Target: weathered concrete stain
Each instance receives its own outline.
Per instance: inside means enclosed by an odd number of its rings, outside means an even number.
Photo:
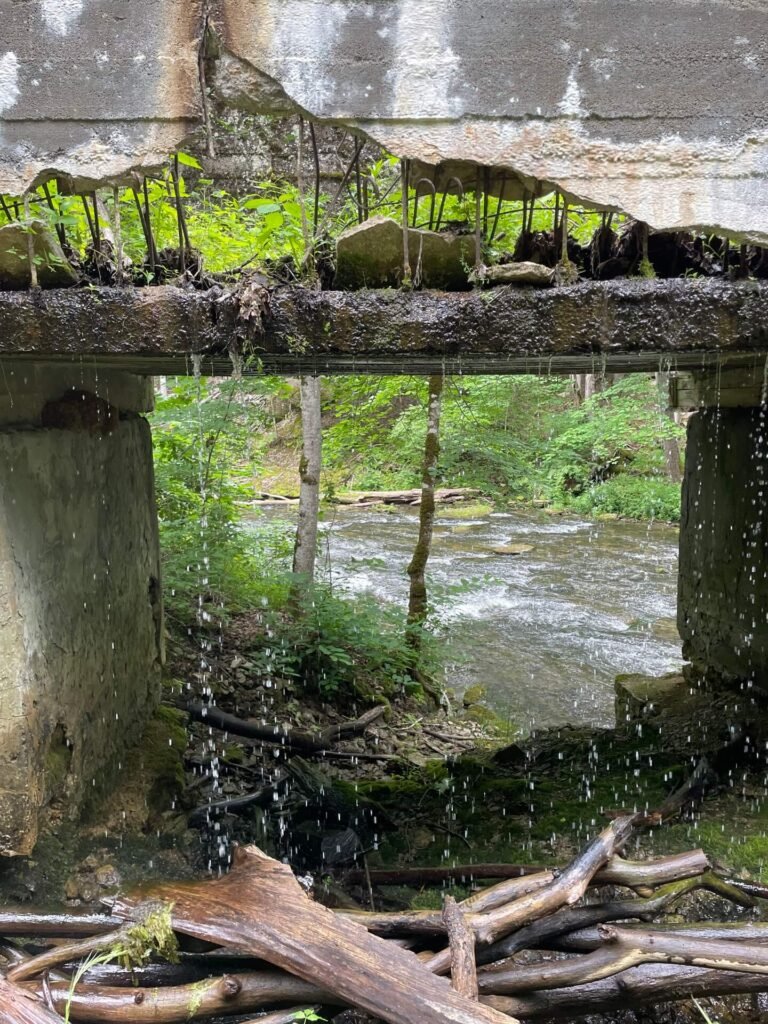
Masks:
[[[473,165],[508,169],[507,196],[520,195],[522,188],[558,186],[573,197],[601,207],[627,211],[657,228],[713,229],[761,241],[768,241],[768,129],[764,112],[768,95],[768,13],[763,5],[740,2],[637,0],[630,6],[611,0],[492,2],[479,7],[470,0],[446,0],[416,4],[408,0],[357,0],[346,4],[344,19],[334,18],[337,4],[320,0],[216,0],[213,21],[221,26],[224,49],[280,86],[298,107],[315,116],[357,127],[395,153],[431,165]],[[332,24],[335,37],[330,41],[325,29]]]
[[[557,186],[569,195],[599,207],[626,211],[660,229],[707,229],[768,243],[768,12],[764,4],[745,0],[543,0],[418,0],[213,0],[204,8],[202,0],[132,0],[129,17],[123,0],[0,0],[5,39],[0,65],[0,191],[19,193],[37,179],[58,172],[82,187],[123,178],[133,168],[155,167],[185,138],[201,116],[197,56],[206,8],[220,38],[216,92],[224,100],[250,111],[285,114],[290,109],[362,131],[398,155],[472,179],[479,164],[507,173],[506,196]]]
[[[196,0],[133,0],[129,10],[123,0],[45,0],[26,0],[22,3],[0,0],[4,55],[0,61],[0,191],[19,195],[32,183],[57,174],[84,188],[108,181],[126,180],[133,168],[160,166],[199,123],[201,108],[197,58],[201,27],[201,3]]]

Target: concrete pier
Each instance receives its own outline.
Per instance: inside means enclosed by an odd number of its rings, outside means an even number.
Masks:
[[[75,816],[94,792],[116,775],[121,758],[137,740],[158,695],[163,648],[159,551],[150,430],[142,414],[152,407],[151,380],[122,373],[4,363],[0,399],[0,723],[0,855],[27,854],[34,848],[42,813],[55,801],[64,814]]]
[[[709,673],[741,682],[750,687],[768,688],[768,442],[765,407],[706,407],[690,416],[683,491],[680,545],[678,624],[684,644],[684,656]]]

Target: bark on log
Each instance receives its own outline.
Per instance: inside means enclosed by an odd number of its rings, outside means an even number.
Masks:
[[[336,742],[361,735],[372,724],[384,715],[386,709],[384,705],[377,705],[355,720],[339,723],[318,732],[311,732],[289,728],[279,724],[266,725],[254,720],[242,719],[226,712],[215,706],[209,706],[199,702],[188,702],[185,709],[191,718],[227,732],[267,743],[279,745],[307,753],[319,753]]]
[[[36,997],[19,989],[14,985],[4,979],[0,978],[0,1024],[61,1024],[61,1018],[52,1012]]]
[[[380,939],[358,925],[312,902],[304,893],[287,865],[278,863],[254,847],[236,848],[232,873],[214,881],[162,885],[151,890],[151,897],[169,903],[174,930],[203,940],[241,949],[291,972],[307,982],[328,987],[338,1000],[355,1005],[393,1024],[410,1024],[415,1019],[425,1024],[510,1024],[500,1013],[462,997],[422,965],[413,953]],[[137,899],[118,898],[112,910],[116,916],[131,920],[139,904]]]
[[[467,998],[474,1000],[478,1000],[478,982],[475,958],[475,940],[474,933],[464,916],[455,899],[448,894],[444,901],[443,918],[449,939],[451,958],[451,986],[459,993]]]
[[[564,905],[576,903],[584,895],[594,876],[620,848],[636,827],[638,816],[634,815],[616,819],[605,829],[572,861],[570,865],[541,892],[521,897],[508,904],[482,916],[476,927],[477,942],[489,944],[536,918],[552,913]]]
[[[201,1017],[248,1013],[281,1005],[312,1004],[338,1005],[338,1000],[329,992],[283,972],[260,972],[230,975],[188,985],[144,989],[79,985],[71,997],[71,1017],[73,1021],[97,1024],[116,1022],[127,1024],[177,1024]],[[50,982],[51,993],[56,1011],[62,1013],[69,998],[70,982]],[[20,987],[30,995],[39,990],[35,984],[27,982]]]
[[[633,968],[619,975],[576,988],[564,988],[511,997],[499,996],[481,996],[481,1002],[526,1020],[570,1019],[588,1014],[607,1012],[650,1004],[657,1004],[695,997],[734,995],[766,991],[766,981],[763,975],[658,964],[651,964]]]

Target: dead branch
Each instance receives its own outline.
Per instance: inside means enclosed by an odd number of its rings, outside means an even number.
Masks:
[[[95,951],[120,945],[127,936],[129,929],[124,925],[114,931],[90,937],[65,945],[56,945],[37,956],[26,959],[13,966],[7,973],[8,980],[15,984],[69,961],[84,958]]]
[[[478,978],[480,991],[486,994],[506,994],[583,985],[627,970],[645,963],[670,963],[758,974],[768,974],[768,949],[749,943],[711,939],[700,939],[692,943],[689,937],[656,930],[627,929],[611,925],[601,925],[597,927],[604,944],[592,953],[566,960],[548,961],[537,964],[492,967],[483,969]]]
[[[312,984],[326,986],[334,995],[325,1001],[349,1003],[394,1024],[410,1024],[415,1018],[424,1024],[510,1024],[500,1013],[464,998],[424,968],[414,954],[381,939],[346,918],[310,901],[288,866],[277,862],[252,846],[236,848],[231,874],[213,881],[160,885],[150,895],[169,904],[174,930],[203,940],[240,949],[286,970]],[[113,908],[114,915],[131,921],[139,905],[136,899],[118,898]]]
[[[478,922],[476,932],[478,942],[489,944],[536,918],[552,913],[564,905],[573,905],[584,895],[594,876],[607,862],[631,835],[638,823],[636,815],[616,819],[605,829],[572,861],[570,865],[541,892],[521,897],[508,904],[482,916]]]
[[[602,942],[595,927],[589,927],[612,921],[643,918],[663,912],[685,895],[702,886],[701,877],[668,884],[649,899],[618,900],[575,908],[569,907],[517,930],[511,935],[478,952],[478,963],[487,964],[509,957],[522,950],[541,947],[556,938],[578,930],[583,936],[588,928],[590,937],[594,934],[595,942],[589,946],[590,950],[599,946]]]
[[[384,715],[386,709],[384,705],[377,705],[357,719],[333,725],[321,731],[315,732],[293,729],[277,723],[266,725],[253,720],[239,718],[216,707],[197,702],[188,702],[185,709],[192,719],[202,722],[212,727],[262,742],[291,748],[306,753],[319,753],[337,742],[361,735],[367,728]]]
[[[61,1024],[61,1018],[47,1008],[36,996],[21,991],[14,985],[4,979],[0,978],[0,1021],[16,1024]]]
[[[745,941],[758,944],[768,943],[768,923],[753,921],[712,923],[697,923],[654,924],[654,930],[675,935],[693,942],[703,939],[715,939],[721,941]],[[556,941],[557,949],[569,952],[590,952],[602,945],[603,941],[597,927],[584,927],[562,935]],[[647,927],[627,922],[622,926],[627,929]]]
[[[453,867],[438,867],[371,870],[371,880],[374,885],[418,886],[427,885],[439,885],[449,881],[466,882],[497,879],[508,880],[553,871],[549,866],[525,864],[464,864]],[[638,885],[656,886],[701,873],[709,868],[709,861],[700,849],[650,861],[633,861],[614,857],[595,875],[594,884],[625,885],[632,888]],[[363,873],[354,869],[346,873],[344,878],[355,885],[364,882]],[[754,883],[744,883],[740,880],[728,879],[732,885],[743,888]],[[768,893],[768,887],[759,887]]]
[[[25,907],[6,907],[0,908],[0,935],[8,937],[33,935],[42,938],[75,938],[86,937],[115,930],[121,923],[118,919],[90,911],[81,912],[75,909],[63,911],[47,912],[32,911]]]
[[[474,933],[454,898],[448,894],[444,901],[443,918],[450,943],[451,963],[451,977],[452,987],[462,995],[470,999],[478,1000],[478,983],[475,959],[475,940]]]
[[[587,1014],[605,1012],[696,997],[734,995],[765,991],[766,983],[762,975],[741,973],[733,971],[712,971],[699,968],[655,964],[636,967],[610,978],[575,988],[563,988],[510,997],[500,996],[481,996],[482,1001],[502,1011],[530,1020],[580,1017]]]

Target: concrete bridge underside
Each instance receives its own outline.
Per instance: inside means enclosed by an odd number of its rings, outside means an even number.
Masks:
[[[546,291],[499,289],[462,294],[272,290],[263,323],[248,322],[236,292],[185,292],[168,288],[0,293],[0,854],[27,853],[33,848],[42,811],[56,797],[77,814],[95,778],[105,778],[135,740],[155,701],[163,654],[162,604],[148,412],[153,374],[228,373],[243,360],[246,373],[555,373],[640,370],[678,373],[679,402],[693,409],[684,484],[680,572],[680,628],[687,655],[715,676],[768,690],[768,611],[765,384],[768,347],[768,292],[763,285],[681,281],[590,284]],[[55,178],[64,192],[137,182],[209,123],[219,104],[262,115],[296,116],[340,126],[384,146],[442,189],[454,178],[510,200],[552,191],[601,210],[626,212],[657,230],[701,230],[768,245],[768,9],[757,0],[423,0],[98,0],[0,0],[0,192],[17,194]]]
[[[41,808],[63,795],[73,812],[86,800],[91,780],[106,777],[139,732],[157,697],[163,653],[162,603],[149,426],[143,416],[152,406],[151,374],[227,374],[244,361],[245,372],[300,373],[554,373],[608,371],[670,372],[687,407],[700,409],[690,418],[681,537],[679,625],[686,655],[709,675],[760,691],[768,688],[768,539],[765,399],[768,358],[768,286],[685,281],[615,282],[544,291],[501,289],[483,293],[323,292],[281,287],[272,291],[259,328],[245,322],[236,291],[187,292],[172,287],[0,293],[0,569],[0,853],[28,853],[34,846]]]

